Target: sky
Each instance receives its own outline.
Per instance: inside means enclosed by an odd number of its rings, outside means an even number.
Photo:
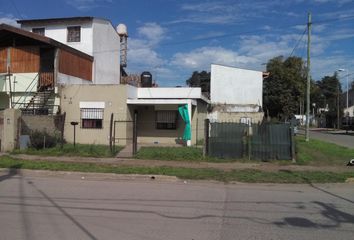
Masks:
[[[306,62],[307,38],[306,25],[309,11],[312,15],[311,54],[311,75],[314,80],[318,80],[327,75],[333,75],[337,69],[346,69],[338,75],[345,91],[348,73],[349,82],[353,81],[354,75],[354,0],[224,0],[220,1],[208,0],[58,0],[54,1],[44,0],[0,0],[0,22],[9,24],[16,25],[16,19],[28,19],[81,16],[91,16],[109,19],[114,26],[124,22],[128,29],[128,60],[127,73],[140,73],[144,71],[150,71],[157,82],[160,86],[184,86],[186,81],[191,75],[193,71],[209,70],[212,63],[261,71],[265,71],[265,64],[269,59],[281,55],[285,57],[294,56],[302,57]]]

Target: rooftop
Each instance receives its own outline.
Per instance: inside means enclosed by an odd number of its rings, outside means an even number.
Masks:
[[[92,61],[93,57],[89,55],[57,41],[53,39],[34,33],[18,28],[5,24],[0,24],[0,47],[15,46],[13,45],[20,46],[24,46],[40,44],[45,44],[60,48],[87,59]]]

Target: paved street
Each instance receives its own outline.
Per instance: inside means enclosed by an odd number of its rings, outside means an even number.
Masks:
[[[352,132],[350,132],[351,134],[346,135],[343,130],[342,132],[341,130],[341,134],[334,132],[328,131],[330,132],[311,131],[310,132],[310,138],[312,138],[329,142],[334,143],[338,145],[344,146],[350,148],[354,148],[354,136]]]
[[[300,185],[252,184],[223,184],[219,183],[147,180],[116,180],[107,181],[67,178],[19,175],[15,172],[0,173],[0,225],[1,239],[46,239],[121,239],[128,240],[143,239],[160,240],[187,239],[191,240],[222,239],[319,239],[323,240],[342,239],[352,239],[354,235],[354,184]]]

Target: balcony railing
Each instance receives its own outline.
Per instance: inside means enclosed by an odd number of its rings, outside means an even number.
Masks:
[[[53,88],[54,86],[54,73],[52,72],[40,72],[39,75],[39,83],[38,87],[39,89],[44,88]]]

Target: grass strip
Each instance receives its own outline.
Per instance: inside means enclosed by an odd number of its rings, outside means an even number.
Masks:
[[[40,149],[38,150],[33,148],[29,148],[25,150],[21,150],[17,149],[12,152],[14,154],[27,154],[31,155],[50,156],[69,156],[90,157],[112,157],[116,155],[122,148],[121,146],[116,146],[116,151],[112,153],[110,150],[109,146],[105,145],[85,144],[76,144],[75,148],[72,144],[64,144],[62,149],[58,146],[52,148]]]
[[[21,160],[6,156],[2,156],[0,159],[0,168],[32,169],[37,170],[68,171],[105,173],[128,174],[157,175],[162,175],[175,176],[182,179],[205,180],[215,180],[225,182],[233,181],[255,183],[328,183],[345,182],[346,179],[350,177],[354,177],[354,172],[337,173],[333,172],[305,171],[289,171],[267,172],[249,169],[241,170],[235,170],[228,172],[211,168],[197,169],[177,167],[169,167],[165,166],[157,167],[127,166],[115,166],[106,164],[84,163],[73,163],[49,161],[43,161]]]
[[[236,162],[257,162],[257,161],[245,159],[220,158],[212,157],[203,157],[203,148],[191,147],[142,147],[138,152],[135,157],[138,159],[151,160],[178,161],[197,162]]]
[[[331,143],[325,142],[320,140],[312,139],[308,142],[306,142],[304,136],[297,136],[296,139],[297,161],[297,164],[304,165],[317,165],[321,166],[326,165],[333,165],[331,166],[337,165],[344,166],[349,160],[354,158],[354,149],[352,149],[341,146]]]

